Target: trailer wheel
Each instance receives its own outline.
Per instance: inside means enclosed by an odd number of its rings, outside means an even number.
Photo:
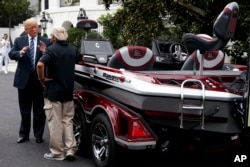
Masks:
[[[76,101],[75,103],[75,113],[73,121],[73,127],[74,133],[78,148],[77,154],[80,155],[81,155],[88,152],[87,150],[89,150],[89,139],[88,134],[89,136],[87,125],[85,116],[83,110],[80,105]]]
[[[90,136],[91,150],[94,161],[97,167],[106,167],[108,166],[111,167],[115,165],[116,161],[116,146],[114,138],[114,135],[111,124],[109,120],[105,114],[98,114],[94,119],[91,126],[90,132]]]

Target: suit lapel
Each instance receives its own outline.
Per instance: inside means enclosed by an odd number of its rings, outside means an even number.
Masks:
[[[29,42],[28,35],[26,35],[25,40],[24,39],[25,43],[24,46],[29,46]]]
[[[29,46],[29,39],[27,34],[23,39],[23,47],[28,46]],[[30,62],[30,51],[29,50],[25,53],[29,56],[25,56]]]

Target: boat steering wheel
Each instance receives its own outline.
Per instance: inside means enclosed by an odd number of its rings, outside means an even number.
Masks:
[[[185,61],[188,55],[188,51],[186,47],[183,45],[179,43],[173,43],[169,48],[169,52],[170,56],[176,60],[176,61],[183,62]]]

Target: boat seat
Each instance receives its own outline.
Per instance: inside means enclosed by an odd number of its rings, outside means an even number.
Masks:
[[[153,68],[154,60],[154,56],[152,50],[146,47],[142,46],[125,46],[121,48],[115,51],[115,52],[110,59],[107,65],[108,66],[113,68],[129,70],[137,70],[141,71],[150,70]]]
[[[224,65],[225,55],[221,50],[207,51],[204,53],[202,54],[198,51],[200,50],[195,50],[187,59],[183,65],[181,69],[182,70],[198,70],[200,66],[201,58],[203,55],[203,69],[206,70],[222,70]],[[209,41],[209,40],[213,40],[213,38],[205,34],[200,34],[196,35],[198,36],[202,39]]]
[[[205,53],[206,51],[210,51],[219,50],[223,49],[231,38],[233,38],[235,31],[237,20],[239,13],[239,7],[237,2],[231,2],[225,6],[223,10],[219,15],[215,21],[213,26],[213,30],[215,37],[211,40],[207,40],[203,38],[202,38],[198,35],[190,33],[184,34],[183,38],[183,42],[185,46],[189,49],[200,50],[201,54]]]
[[[204,58],[204,62],[203,69],[206,70],[222,70],[224,66],[225,54],[220,50],[218,51],[208,51],[206,52],[202,55],[201,53],[197,53],[197,51],[194,51],[188,58],[183,65],[181,69],[182,70],[198,70],[200,66],[201,56],[205,57]]]

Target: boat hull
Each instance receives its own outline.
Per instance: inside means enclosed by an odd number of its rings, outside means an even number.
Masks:
[[[198,89],[199,95],[195,96],[191,93],[198,90],[191,90],[190,97],[188,94],[182,101],[180,91],[180,87],[174,87],[174,89],[178,90],[177,93],[172,93],[168,91],[164,93],[154,94],[148,91],[150,93],[135,91],[133,87],[128,88],[128,87],[120,85],[110,79],[103,77],[106,74],[113,76],[122,74],[113,71],[96,69],[96,67],[89,67],[87,68],[77,68],[75,77],[76,85],[76,89],[84,89],[84,87],[112,99],[117,102],[128,107],[138,113],[150,124],[154,124],[163,127],[168,127],[187,130],[193,130],[213,132],[232,134],[239,133],[242,131],[243,122],[239,121],[240,118],[237,118],[235,111],[237,102],[242,100],[241,96],[225,92],[211,91],[205,91],[206,95],[203,106],[204,110],[190,109],[183,109],[181,103],[184,102],[187,104],[194,106],[200,106],[202,103],[202,98]],[[130,82],[133,82],[133,79],[129,78]],[[97,70],[100,73],[93,73]],[[171,90],[173,87],[169,86]],[[163,88],[162,92],[164,92]],[[116,74],[109,74],[114,73]]]

